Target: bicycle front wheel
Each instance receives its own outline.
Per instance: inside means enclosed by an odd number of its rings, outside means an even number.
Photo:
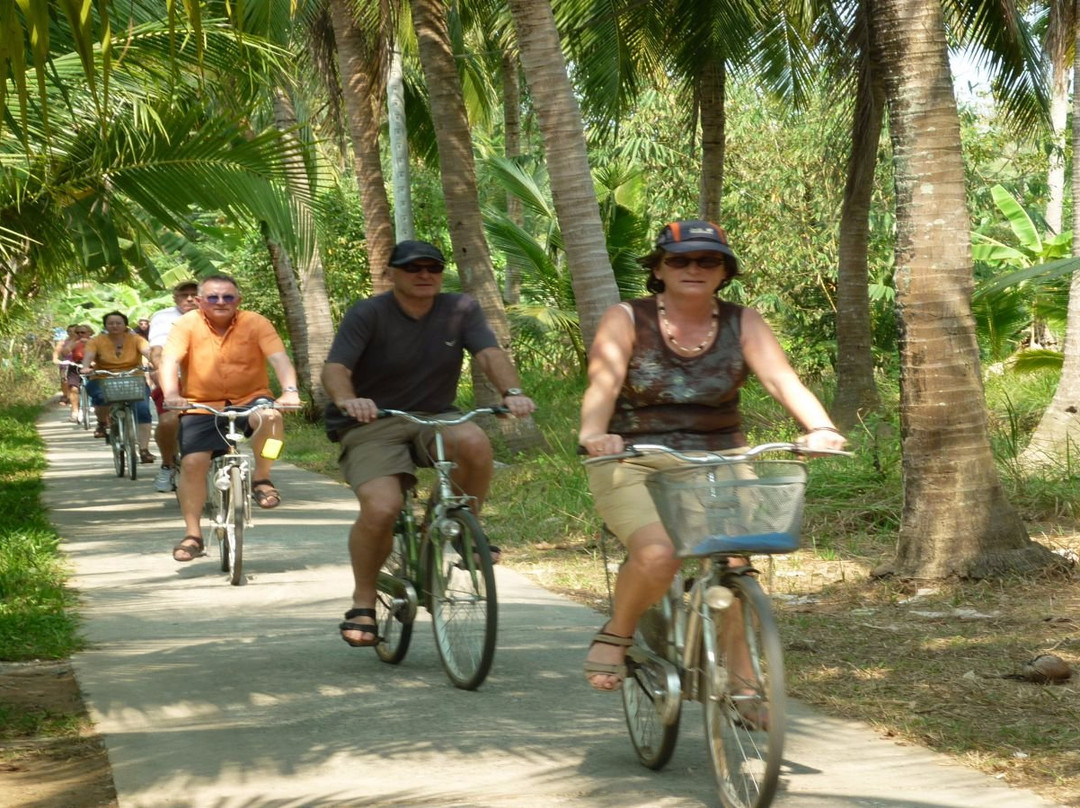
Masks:
[[[224,517],[226,521],[225,538],[222,547],[223,558],[228,554],[230,581],[231,585],[241,585],[245,582],[242,574],[243,562],[243,541],[246,516],[246,500],[243,475],[240,467],[232,466],[229,475],[230,485],[226,492]]]
[[[127,473],[130,479],[134,481],[137,477],[139,462],[137,423],[133,407],[126,407],[124,415],[124,452],[126,457]]]
[[[413,624],[409,616],[410,611],[408,602],[392,592],[380,588],[377,592],[375,605],[377,630],[381,641],[374,647],[380,660],[390,664],[398,664],[403,660],[410,646]],[[398,523],[394,528],[393,543],[390,555],[383,564],[382,571],[401,581],[407,581],[409,577],[404,545],[405,539],[403,521],[400,516]]]
[[[702,696],[707,744],[722,804],[727,808],[767,808],[776,792],[782,758],[786,719],[786,696],[781,643],[771,604],[756,579],[747,575],[725,577],[722,583],[734,592],[735,600],[722,614],[722,630],[703,632],[702,675]],[[707,630],[713,623],[707,618],[703,624]]]
[[[90,412],[91,406],[86,387],[86,379],[83,379],[80,385],[79,399],[80,417],[80,422],[84,430],[88,430],[90,425]]]
[[[449,511],[430,531],[426,562],[429,602],[437,650],[447,675],[456,687],[470,691],[480,686],[489,672],[494,657],[497,626],[497,605],[493,565],[487,540],[475,516],[467,510]]]
[[[115,409],[110,412],[110,423],[108,433],[108,440],[112,453],[114,468],[117,477],[123,477],[125,473],[126,458],[125,443],[126,422],[123,416],[123,411]]]

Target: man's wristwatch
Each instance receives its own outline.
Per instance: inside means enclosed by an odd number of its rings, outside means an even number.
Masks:
[[[298,392],[298,388],[295,386],[286,386],[282,388],[283,393],[284,392]]]
[[[507,389],[502,392],[502,397],[504,398],[512,396],[521,396],[525,395],[524,390],[520,388],[512,387]]]

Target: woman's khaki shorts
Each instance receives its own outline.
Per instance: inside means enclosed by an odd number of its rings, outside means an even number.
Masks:
[[[644,481],[654,471],[686,464],[671,455],[659,453],[636,458],[586,465],[588,481],[597,510],[609,530],[626,546],[635,531],[661,521]],[[736,454],[745,451],[744,447],[723,451],[718,454]]]
[[[354,491],[364,483],[377,478],[402,474],[414,477],[416,467],[431,467],[428,447],[434,439],[435,428],[418,425],[399,417],[387,417],[348,430],[340,439],[341,453],[339,457],[339,465],[347,482]],[[433,417],[449,417],[459,414],[453,411]]]

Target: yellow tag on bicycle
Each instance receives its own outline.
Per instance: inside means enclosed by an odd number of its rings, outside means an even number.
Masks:
[[[272,438],[268,438],[265,442],[261,451],[262,457],[268,459],[275,460],[279,457],[283,447],[283,441]]]

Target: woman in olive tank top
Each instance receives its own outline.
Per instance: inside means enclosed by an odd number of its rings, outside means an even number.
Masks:
[[[739,390],[752,371],[766,390],[805,428],[808,449],[840,449],[845,441],[816,397],[798,379],[774,334],[757,311],[719,300],[717,293],[739,272],[739,263],[723,229],[708,221],[675,221],[661,229],[653,251],[639,261],[648,272],[650,297],[618,304],[604,314],[589,354],[589,384],[583,398],[579,443],[591,457],[619,454],[627,443],[656,443],[682,450],[727,450],[744,446],[739,413]],[[585,664],[585,675],[594,689],[616,691],[625,677],[626,638],[631,637],[643,612],[663,596],[680,564],[643,483],[651,469],[646,461],[590,465],[587,476],[599,514],[629,550],[616,582],[613,615],[594,637]]]

